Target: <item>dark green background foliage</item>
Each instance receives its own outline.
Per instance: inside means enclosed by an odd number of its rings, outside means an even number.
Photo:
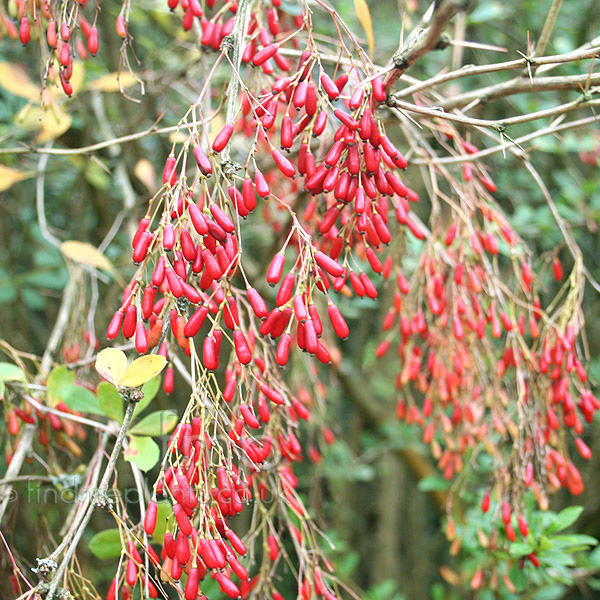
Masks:
[[[365,600],[388,600],[467,597],[442,582],[441,565],[466,573],[482,551],[474,541],[474,531],[481,518],[477,498],[463,535],[463,564],[450,554],[443,530],[445,516],[432,491],[447,489],[417,431],[398,423],[394,417],[396,364],[393,353],[373,369],[377,332],[392,295],[384,293],[376,302],[354,298],[341,303],[351,329],[339,375],[323,370],[322,378],[329,387],[326,418],[338,438],[330,448],[321,447],[325,460],[317,466],[306,461],[299,468],[301,487],[327,530],[335,549],[331,553],[340,577],[358,585]],[[76,147],[147,128],[160,119],[160,126],[175,125],[197,92],[200,58],[189,38],[179,33],[179,23],[170,16],[163,1],[133,6],[130,27],[140,64],[134,68],[146,82],[144,97],[135,86],[130,92],[136,103],[116,93],[102,95],[102,103],[113,132],[100,131],[93,109],[93,92],[84,90],[69,102],[74,124],[60,140],[61,145]],[[68,276],[61,254],[43,240],[36,219],[35,178],[0,193],[0,336],[16,348],[42,353]],[[116,156],[104,150],[92,156],[51,157],[46,170],[46,213],[51,229],[61,239],[78,239],[100,244],[123,205],[123,190],[113,171],[123,161],[133,183],[136,205],[133,215],[124,215],[128,227],[143,215],[149,192],[132,173],[142,157],[152,161],[159,175],[172,144],[166,136],[151,136],[123,145]],[[600,147],[599,129],[590,128],[538,139],[531,159],[545,180],[562,216],[570,223],[591,275],[600,280],[600,189],[597,166],[582,164],[578,153]],[[533,40],[540,30],[551,0],[508,2],[481,0],[466,18],[465,39],[507,48],[506,53],[467,48],[462,49],[462,64],[510,60],[527,51],[527,31]],[[531,178],[512,156],[497,154],[484,161],[498,186],[497,197],[517,230],[541,258],[563,242],[549,209]],[[69,509],[68,502],[37,501],[43,487],[30,483],[25,516],[14,530],[9,517],[5,530],[26,560],[32,562],[54,543],[49,532],[58,530]],[[408,32],[426,6],[417,0],[370,1],[376,42],[375,63],[385,65],[399,44],[402,14],[406,9]],[[594,0],[565,1],[546,54],[564,53],[581,45],[598,33],[598,3]],[[580,465],[587,490],[575,501],[585,507],[573,530],[600,538],[600,449],[593,424],[584,437],[595,453],[590,463]],[[596,597],[599,582],[592,577],[600,567],[600,554],[577,558],[583,578],[546,585],[528,570],[535,586],[519,596],[539,599]],[[494,119],[547,108],[578,97],[576,92],[518,95],[485,105],[471,115]],[[96,59],[86,61],[86,81],[119,69],[119,47],[101,42],[111,36],[119,6],[107,4],[100,13],[101,49]],[[593,377],[600,377],[600,304],[594,291],[588,287],[584,303]],[[12,146],[29,135],[13,125],[14,116],[27,102],[0,89],[0,138]],[[96,560],[86,549],[93,532],[112,526],[109,518],[96,514],[80,555],[84,568],[93,567],[95,581],[103,587],[114,572],[113,560]],[[451,64],[456,47],[428,54],[409,74],[423,80]],[[271,232],[259,224],[247,243],[256,271],[269,259]],[[118,299],[116,286],[101,285],[96,334],[101,338]],[[122,273],[131,274],[129,238],[124,227],[106,253]],[[442,88],[447,96],[504,80],[511,73],[461,79]],[[5,40],[0,45],[1,60],[23,62],[35,75],[37,55]],[[154,409],[182,408],[187,401],[185,386],[178,382],[171,398],[159,392]],[[36,171],[38,156],[1,156],[2,164]],[[333,2],[355,32],[362,32],[351,0]],[[514,138],[543,126],[538,121],[512,127],[507,133]],[[551,508],[556,512],[574,500],[561,493],[552,499]],[[57,455],[51,459],[67,472],[77,465]],[[579,74],[581,64],[561,66],[560,74]],[[4,549],[0,549],[0,564],[5,574],[11,570]],[[419,189],[419,178],[408,170],[409,185]],[[482,464],[478,476],[485,482],[486,464]],[[570,256],[561,250],[566,273]],[[81,339],[67,339],[67,344],[85,344]],[[430,474],[419,482],[414,472]],[[122,470],[126,488],[130,472]],[[541,532],[552,520],[537,524]],[[216,74],[225,85],[225,71]],[[134,520],[138,507],[130,505]],[[96,443],[92,434],[86,444]],[[465,511],[471,499],[464,498]]]

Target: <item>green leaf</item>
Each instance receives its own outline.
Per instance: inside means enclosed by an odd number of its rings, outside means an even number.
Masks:
[[[159,374],[163,370],[167,363],[166,359],[162,356],[157,354],[148,354],[136,358],[127,368],[124,374],[118,383],[121,387],[139,387],[146,383]]]
[[[21,289],[21,296],[23,300],[27,307],[34,311],[42,311],[46,306],[46,298],[37,290],[31,287],[23,286]]]
[[[98,533],[90,540],[89,547],[90,551],[99,559],[106,559],[117,558],[121,555],[122,549],[120,534],[119,530],[115,528],[111,528]]]
[[[546,533],[552,533],[564,530],[573,524],[579,517],[583,511],[583,506],[572,506],[564,509],[559,513],[547,529]]]
[[[554,584],[552,585],[546,586],[539,590],[535,592],[531,598],[534,600],[558,600],[563,597],[565,593],[565,587],[559,584]],[[587,579],[585,583],[590,583]]]
[[[175,426],[178,420],[178,417],[175,411],[169,410],[161,410],[149,414],[138,423],[131,428],[130,432],[133,434],[138,434],[152,436],[159,436],[169,433]]]
[[[541,551],[545,551],[551,549],[553,546],[552,540],[543,534],[539,539],[538,543],[538,547],[539,547]]]
[[[586,585],[588,585],[591,589],[596,590],[600,590],[600,579],[594,578],[586,578]]]
[[[593,546],[598,544],[598,540],[591,536],[583,534],[572,534],[568,535],[563,535],[553,536],[552,539],[555,544],[562,547],[575,546]]]
[[[419,481],[417,486],[419,490],[425,492],[440,491],[444,491],[449,490],[451,486],[451,482],[447,480],[440,476],[428,476],[423,478]]]
[[[143,471],[148,471],[156,465],[160,456],[160,450],[158,445],[152,438],[144,436],[142,437],[134,436],[130,436],[129,441],[129,445],[124,454],[126,461],[133,462]]]
[[[16,288],[13,284],[9,279],[0,279],[0,304],[6,304],[14,302],[17,296],[17,292]]]
[[[61,395],[62,399],[67,406],[73,410],[83,413],[88,413],[100,415],[104,414],[95,395],[89,390],[83,387],[75,385],[67,385],[61,391]]]
[[[0,399],[4,398],[4,389],[5,391],[4,381],[18,381],[27,382],[26,376],[23,370],[19,367],[11,363],[5,362],[0,362]]]
[[[36,269],[29,272],[24,276],[24,281],[35,287],[40,288],[54,290],[62,290],[65,286],[68,279],[67,269],[63,268],[58,269]]]
[[[164,542],[164,538],[167,528],[167,521],[168,517],[172,514],[172,507],[170,503],[166,502],[159,502],[157,505],[157,519],[156,526],[154,532],[152,536],[155,540],[161,544]]]
[[[61,392],[66,386],[73,385],[75,381],[75,373],[64,366],[59,366],[52,371],[49,376],[47,382],[47,389],[49,404],[54,407],[61,400]]]
[[[510,545],[509,552],[511,556],[518,557],[525,556],[531,554],[534,550],[533,546],[525,543],[515,542]]]
[[[97,394],[98,402],[103,413],[111,419],[122,423],[124,412],[123,401],[121,396],[113,384],[106,382],[102,382],[98,385]]]
[[[527,586],[528,580],[525,570],[520,568],[517,561],[510,570],[509,575],[510,580],[514,584],[517,589],[517,591],[521,591]]]
[[[150,403],[154,399],[157,394],[160,387],[161,377],[157,376],[152,379],[146,383],[142,386],[142,390],[144,397],[137,404],[134,410],[133,417],[135,419],[137,415],[141,413]]]
[[[109,188],[111,183],[111,178],[97,163],[90,161],[85,171],[85,178],[92,186],[100,190],[105,190]]]
[[[558,565],[571,566],[575,565],[574,557],[571,553],[562,551],[558,549],[554,549],[543,553],[540,556],[540,561],[549,566],[554,567]]]

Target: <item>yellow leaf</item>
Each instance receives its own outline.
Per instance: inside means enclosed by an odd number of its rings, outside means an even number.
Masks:
[[[30,130],[36,130],[41,128],[41,108],[31,103],[27,103],[14,117],[14,121],[17,126],[23,129]]]
[[[85,72],[85,68],[83,62],[79,61],[74,61],[73,65],[73,69],[70,81],[73,91],[73,95],[77,94],[81,90],[83,86]],[[61,96],[61,98],[65,98],[64,92]]]
[[[208,134],[209,139],[209,143],[211,147],[216,137],[220,132],[225,125],[225,121],[219,111],[212,119],[210,125],[209,136]]]
[[[128,369],[127,360],[126,355],[120,350],[112,348],[106,348],[98,354],[95,365],[97,371],[102,377],[117,387]]]
[[[440,574],[446,581],[452,585],[456,586],[460,585],[461,581],[460,577],[446,565],[442,565],[440,568]]]
[[[373,57],[374,41],[372,23],[369,7],[368,6],[366,0],[354,0],[354,4],[357,16],[366,34],[369,46],[369,54]]]
[[[111,262],[92,245],[86,242],[82,242],[73,240],[69,240],[61,243],[61,250],[64,256],[76,262],[83,263],[98,268],[100,268],[112,273],[114,272],[114,268]]]
[[[37,104],[29,103],[19,111],[15,117],[15,124],[23,129],[33,131],[39,130],[37,141],[42,143],[58,137],[65,133],[69,128],[72,122],[72,118],[60,108],[54,105],[46,105],[42,108]]]
[[[97,90],[103,92],[119,92],[123,89],[133,86],[137,83],[136,79],[129,73],[124,73],[112,72],[89,83],[87,87],[92,90]]]
[[[71,98],[82,89],[85,75],[85,68],[83,62],[79,61],[74,61],[71,77],[69,81],[73,90]],[[48,93],[51,99],[64,101],[69,98],[65,93],[59,80],[58,76],[54,70],[54,76],[50,75],[49,80],[50,85],[48,87],[45,91]]]
[[[140,159],[135,166],[134,173],[136,176],[150,191],[154,192],[156,188],[156,175],[155,170],[151,162],[147,159]]]
[[[178,131],[171,133],[169,136],[169,142],[170,142],[174,144],[185,143],[189,138],[189,133],[182,131]]]
[[[167,362],[163,356],[157,355],[144,355],[133,361],[126,371],[119,383],[122,387],[137,387],[147,382],[160,373],[164,368]]]
[[[59,137],[65,133],[70,128],[72,121],[72,117],[68,114],[64,113],[60,108],[50,108],[43,111],[41,122],[41,130],[37,137],[37,141],[40,143],[44,143],[48,141]]]
[[[15,184],[23,180],[33,176],[33,173],[11,168],[0,164],[0,192],[4,191],[8,189]]]
[[[6,62],[0,62],[0,86],[17,96],[37,102],[40,100],[40,87],[32,82],[24,68],[18,64]]]

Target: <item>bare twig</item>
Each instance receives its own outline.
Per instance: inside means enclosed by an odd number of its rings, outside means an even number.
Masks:
[[[404,98],[417,92],[461,78],[511,70],[517,70],[525,67],[529,62],[535,68],[540,67],[540,72],[544,66],[549,67],[561,64],[600,57],[600,47],[596,44],[590,47],[576,50],[570,53],[530,59],[526,57],[520,59],[488,65],[467,65],[461,68],[447,73],[443,73],[399,91],[393,95],[397,98]]]
[[[384,81],[385,90],[389,91],[395,84],[405,71],[409,69],[420,57],[439,46],[442,33],[448,21],[467,6],[469,2],[454,0],[441,0],[434,9],[432,17],[432,24],[421,32],[412,43],[410,42],[404,47],[398,50],[393,57],[393,68],[387,75]],[[448,46],[446,42],[442,47]]]
[[[86,146],[77,148],[44,148],[32,146],[27,146],[0,148],[0,154],[26,154],[30,153],[37,154],[60,155],[75,155],[86,154],[114,146],[137,140],[148,136],[169,134],[177,131],[181,128],[178,124],[170,127],[158,128],[154,126],[139,132],[107,140]]]
[[[60,240],[49,231],[47,224],[45,209],[45,196],[44,192],[45,176],[45,172],[49,158],[49,154],[45,154],[41,156],[38,165],[38,172],[36,182],[36,207],[39,227],[43,237],[52,245],[56,247],[60,247]],[[51,141],[46,145],[45,149],[51,149],[53,142]]]
[[[75,414],[69,413],[43,405],[32,397],[26,394],[22,394],[23,399],[42,413],[49,414],[54,414],[58,416],[62,419],[66,419],[110,433],[114,433],[115,432],[112,427]]]
[[[69,316],[75,292],[76,282],[71,275],[64,291],[62,301],[55,324],[51,333],[42,361],[37,381],[42,380],[46,378],[52,364],[53,357],[67,328]],[[22,465],[32,444],[37,428],[37,424],[27,424],[25,427],[4,477],[9,480],[18,476]],[[11,498],[12,484],[0,485],[0,524],[1,524],[9,502]]]
[[[452,97],[439,104],[445,110],[451,110],[455,108],[463,107],[474,102],[479,103],[486,103],[493,100],[516,94],[536,92],[551,91],[581,90],[588,83],[593,86],[600,85],[600,73],[587,74],[538,78],[531,80],[527,77],[520,77],[504,82],[481,88]]]
[[[450,113],[437,106],[431,107],[419,106],[402,101],[391,97],[388,101],[388,105],[406,111],[455,122],[475,127],[482,127],[492,129],[501,132],[511,125],[519,124],[545,118],[549,118],[583,108],[596,106],[600,106],[600,101],[582,98],[548,109],[500,120],[491,120],[479,119],[465,116],[461,114]]]
[[[465,162],[473,162],[490,155],[506,150],[506,144],[502,144],[471,154],[466,154],[457,156],[443,157],[431,157],[411,160],[411,164],[416,165],[445,164],[457,164]],[[549,127],[542,129],[512,140],[514,146],[521,146],[537,138],[574,128],[581,127],[596,122],[600,121],[600,116],[593,116],[555,125],[550,125]]]
[[[101,497],[106,494],[110,479],[112,476],[118,459],[120,455],[121,448],[128,428],[131,422],[136,403],[128,400],[124,417],[107,466],[104,474],[99,486],[99,496]]]
[[[121,192],[123,197],[123,208],[130,217],[127,223],[128,233],[131,237],[134,235],[136,226],[133,211],[135,205],[136,195],[127,172],[125,160],[118,160],[122,153],[120,145],[114,144],[107,148],[108,153],[111,158],[116,161],[115,172],[115,180],[117,187]],[[91,104],[98,122],[100,130],[105,138],[109,139],[114,138],[114,134],[105,110],[103,95],[97,91],[93,91],[91,99]]]
[[[244,37],[247,29],[248,24],[250,4],[249,0],[239,0],[234,26],[231,35],[223,40],[223,46],[225,50],[232,49],[232,57],[230,61],[234,72],[229,83],[226,116],[226,123],[232,123],[236,114],[239,100],[238,96],[239,86],[239,71],[241,64]],[[222,152],[222,163],[230,163],[231,138]]]
[[[538,41],[535,46],[533,54],[536,57],[543,55],[545,51],[558,16],[562,4],[562,0],[554,0],[545,21]],[[532,73],[535,71],[532,67]]]

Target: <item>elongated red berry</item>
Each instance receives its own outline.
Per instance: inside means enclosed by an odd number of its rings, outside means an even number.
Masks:
[[[250,287],[247,291],[248,300],[256,316],[260,319],[266,318],[269,313],[266,303],[260,294],[256,289]]]
[[[278,49],[278,45],[271,43],[266,46],[259,51],[255,53],[252,59],[253,66],[260,66],[264,64],[268,60],[274,56]]]
[[[340,91],[335,83],[325,72],[321,72],[320,81],[323,88],[331,101],[335,100],[340,96]]]
[[[121,326],[123,322],[124,314],[122,310],[117,310],[114,314],[107,329],[106,335],[108,339],[114,339],[118,336]]]
[[[55,48],[57,47],[58,40],[56,26],[56,22],[53,20],[49,20],[47,28],[47,40],[50,47]]]
[[[224,533],[235,551],[240,555],[245,555],[247,551],[246,547],[242,541],[232,529],[226,529],[228,530]]]
[[[224,572],[218,571],[215,575],[215,579],[219,585],[221,591],[231,598],[236,598],[240,597],[240,591],[238,587]]]
[[[205,338],[203,345],[203,360],[205,368],[211,371],[217,370],[218,365],[218,359],[217,354],[216,341],[212,334]]]
[[[231,219],[219,206],[215,204],[211,204],[210,209],[214,219],[223,230],[229,233],[233,233],[235,230],[235,225]]]
[[[189,319],[184,328],[184,335],[187,337],[194,337],[200,330],[209,312],[207,307],[202,306],[197,309]]]
[[[198,596],[200,576],[200,569],[194,565],[190,570],[186,584],[184,594],[186,600],[196,600]]]
[[[340,109],[334,110],[334,115],[347,127],[353,131],[357,130],[360,124],[350,115],[344,111]]]
[[[268,268],[267,273],[267,281],[269,285],[273,286],[279,282],[281,278],[285,261],[285,256],[282,252],[278,252],[273,258]]]
[[[344,272],[343,267],[329,256],[321,251],[317,251],[315,254],[315,260],[319,266],[325,270],[329,274],[333,277],[340,277]]]
[[[129,586],[135,586],[137,580],[138,568],[136,562],[130,558],[127,563],[125,580]]]
[[[212,148],[214,152],[221,152],[226,146],[231,138],[234,129],[234,125],[228,122],[224,127],[219,134],[218,134],[213,142]]]
[[[294,166],[289,159],[282,154],[280,150],[273,148],[272,152],[272,156],[274,161],[281,172],[285,176],[289,178],[294,178],[296,174],[296,170]]]
[[[203,175],[209,178],[213,171],[212,164],[203,149],[199,146],[195,146],[193,150],[193,155],[199,168]]]
[[[123,15],[122,13],[118,15],[116,22],[116,26],[115,26],[117,34],[119,37],[124,38],[127,36],[127,32],[125,20]]]
[[[482,499],[481,509],[483,513],[487,513],[490,507],[490,491],[486,490],[483,500]]]
[[[243,364],[246,365],[250,363],[252,359],[252,353],[248,344],[248,342],[244,334],[240,329],[236,329],[233,333],[234,346],[238,360]]]
[[[19,38],[22,44],[25,45],[30,41],[30,30],[28,18],[24,16],[21,20],[19,28]]]
[[[166,161],[163,171],[163,184],[169,184],[172,188],[175,184],[177,178],[176,167],[176,160],[174,156],[169,156]]]
[[[155,529],[157,521],[157,502],[153,500],[148,503],[144,523],[144,529],[147,535],[152,535]]]
[[[563,268],[559,258],[557,256],[553,261],[552,266],[554,278],[557,281],[561,281],[563,278],[564,273],[563,272]]]
[[[372,82],[373,98],[378,102],[385,102],[387,98],[387,94],[382,80],[380,76],[377,76]]]
[[[90,30],[87,42],[88,48],[90,52],[93,56],[97,54],[99,47],[99,40],[97,28],[94,25]]]
[[[281,337],[278,344],[276,352],[276,361],[278,365],[282,367],[286,365],[289,359],[289,355],[291,343],[291,335],[288,333],[284,333]]]
[[[342,339],[346,339],[349,335],[349,328],[341,313],[336,305],[331,302],[328,306],[328,314],[333,328],[337,336]]]

